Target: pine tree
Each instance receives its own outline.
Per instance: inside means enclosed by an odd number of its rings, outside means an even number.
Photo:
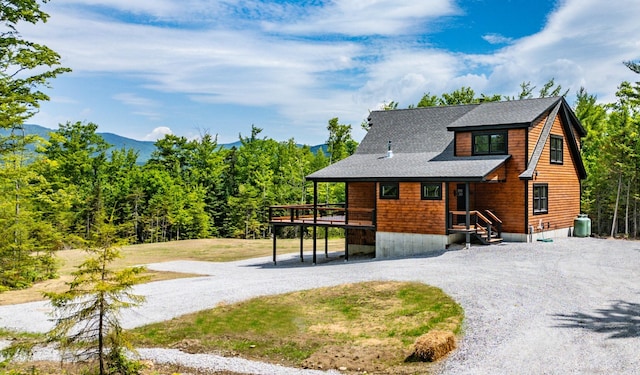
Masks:
[[[61,293],[44,293],[54,307],[55,327],[47,334],[50,340],[59,344],[61,350],[67,358],[70,355],[77,360],[86,361],[97,360],[100,374],[115,374],[136,373],[139,366],[135,361],[128,361],[123,350],[128,348],[128,343],[123,334],[120,319],[120,312],[124,309],[139,305],[144,301],[144,297],[131,293],[132,288],[144,280],[141,274],[145,267],[132,267],[117,271],[110,268],[113,262],[121,256],[114,240],[115,230],[113,226],[102,222],[96,228],[89,241],[90,245],[86,249],[90,255],[73,274],[74,278],[69,284],[69,289]]]

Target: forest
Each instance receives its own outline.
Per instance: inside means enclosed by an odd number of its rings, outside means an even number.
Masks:
[[[55,276],[54,251],[82,246],[99,225],[109,224],[122,243],[141,243],[212,237],[269,238],[268,206],[280,204],[309,203],[312,199],[312,186],[304,177],[354,153],[358,144],[351,136],[351,124],[341,124],[338,118],[328,119],[326,149],[312,153],[309,146],[298,147],[294,139],[278,141],[263,135],[263,129],[253,126],[249,135],[239,135],[240,146],[226,149],[218,145],[216,135],[205,133],[195,140],[169,134],[157,141],[151,158],[142,165],[132,149],[107,150],[111,147],[97,134],[98,124],[71,122],[60,124],[47,141],[24,133],[23,124],[38,111],[39,103],[50,99],[41,89],[57,76],[71,71],[61,66],[59,54],[47,47],[22,39],[17,29],[18,24],[45,22],[47,17],[32,0],[18,3],[35,6],[27,9],[0,6],[3,23],[0,74],[0,127],[9,132],[0,138],[0,291],[26,287],[37,281]],[[588,175],[582,186],[582,211],[592,217],[594,234],[637,238],[639,233],[640,169],[640,83],[620,82],[614,103],[601,103],[581,87],[569,100],[588,134],[582,141],[582,155]],[[464,87],[439,96],[426,93],[413,107],[477,103],[482,101],[511,100],[570,94],[551,79],[538,90],[527,81],[520,84],[520,94],[513,97],[496,94],[476,94],[472,88]],[[344,202],[344,184],[320,184],[319,201]],[[620,68],[640,72],[637,63],[628,62]],[[396,111],[399,103],[390,101],[383,109]],[[360,126],[367,128],[366,118]]]

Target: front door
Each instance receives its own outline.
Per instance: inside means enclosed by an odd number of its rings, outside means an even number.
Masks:
[[[466,211],[466,193],[465,184],[457,184],[456,189],[457,204],[457,208],[455,208],[459,211]]]
[[[466,211],[466,190],[464,182],[463,184],[457,184],[455,193],[457,199],[456,210],[459,211]],[[456,215],[455,219],[455,223],[459,225],[466,225],[466,215]]]

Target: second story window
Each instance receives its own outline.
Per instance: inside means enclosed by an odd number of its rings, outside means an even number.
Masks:
[[[550,162],[553,164],[563,164],[563,137],[555,135],[551,135],[550,140]]]
[[[473,133],[473,155],[489,155],[493,154],[498,155],[507,153],[507,132],[495,132],[491,133]]]

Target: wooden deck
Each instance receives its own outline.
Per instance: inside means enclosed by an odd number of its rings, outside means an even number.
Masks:
[[[375,213],[375,209],[351,208],[347,208],[342,204],[324,204],[320,205],[301,205],[271,206],[269,209],[269,224],[274,228],[273,239],[273,261],[276,265],[276,257],[277,227],[296,226],[303,228],[311,227],[313,232],[312,236],[313,242],[313,255],[312,262],[316,265],[317,241],[317,228],[320,227],[324,228],[324,248],[325,256],[328,257],[328,236],[329,228],[340,228],[344,229],[345,235],[345,262],[349,259],[349,229],[353,229],[376,230]],[[304,261],[303,250],[303,244],[304,230],[300,230],[300,258],[302,262]]]
[[[313,205],[290,205],[288,206],[276,206],[270,207],[269,218],[269,224],[280,226],[311,226],[334,227],[375,229],[375,209],[347,209],[338,205],[318,205],[315,209]]]

